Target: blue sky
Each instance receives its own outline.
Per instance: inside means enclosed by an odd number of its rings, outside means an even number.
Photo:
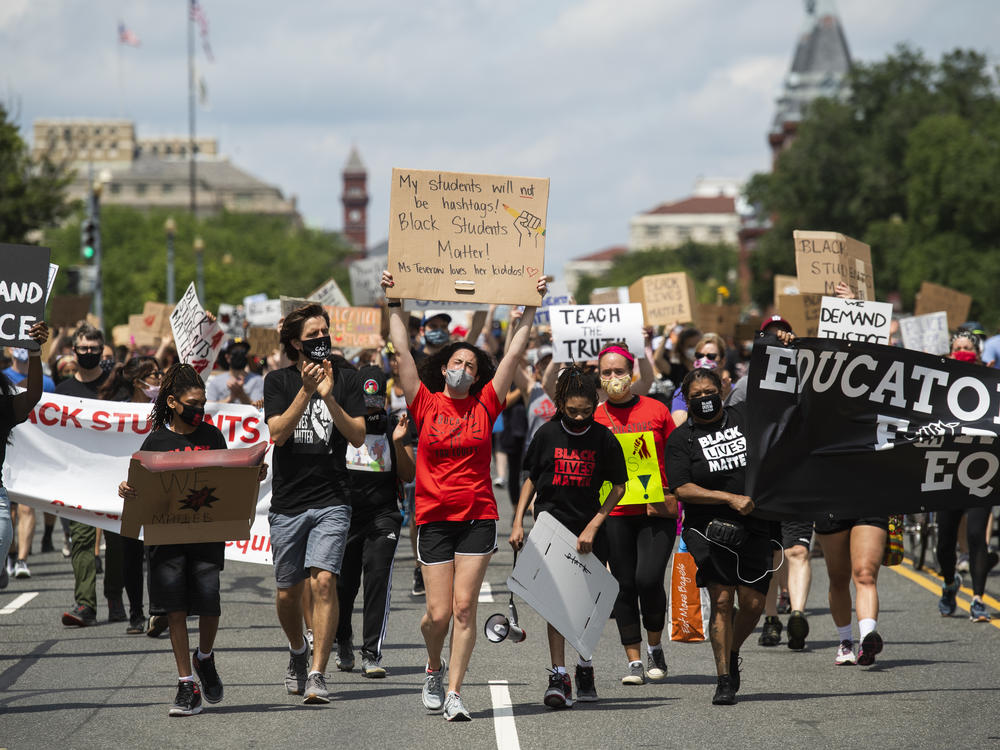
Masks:
[[[308,224],[332,229],[342,226],[340,171],[354,143],[369,169],[369,238],[373,243],[387,236],[389,181],[392,166],[550,177],[546,270],[557,273],[565,260],[626,241],[629,216],[664,201],[685,197],[699,176],[745,177],[770,165],[766,133],[805,13],[801,0],[507,0],[450,0],[345,2],[201,0],[209,22],[214,64],[199,52],[198,65],[208,84],[210,109],[199,113],[199,134],[218,136],[222,152],[256,175],[297,197]],[[0,5],[0,94],[15,110],[26,133],[36,117],[126,117],[135,120],[140,136],[187,133],[186,0],[4,0]],[[935,57],[959,45],[984,51],[996,62],[1000,4],[992,0],[839,0],[837,5],[854,59],[877,60],[905,40]],[[119,48],[116,39],[119,18],[141,38],[141,48]]]

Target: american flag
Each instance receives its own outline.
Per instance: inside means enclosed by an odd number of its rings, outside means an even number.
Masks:
[[[192,20],[198,24],[204,52],[207,60],[211,62],[214,60],[208,37],[209,29],[208,19],[197,0],[191,0],[190,5],[190,16]]]
[[[125,45],[136,47],[140,47],[140,41],[136,34],[127,27],[123,22],[119,22],[118,28],[119,42]]]

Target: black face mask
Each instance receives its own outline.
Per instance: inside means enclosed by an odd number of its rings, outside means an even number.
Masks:
[[[302,340],[302,350],[304,355],[309,359],[315,362],[321,362],[327,359],[331,353],[332,346],[330,336],[322,336],[315,338]]]
[[[247,352],[243,348],[235,350],[229,355],[228,360],[231,369],[240,370],[246,367],[248,360]]]
[[[99,366],[101,362],[102,355],[100,352],[96,353],[81,353],[77,351],[75,355],[80,369],[88,370],[93,369]]]
[[[388,416],[384,411],[378,413],[366,415],[366,434],[385,434],[388,424]]]
[[[585,430],[594,422],[594,417],[593,413],[589,416],[581,419],[572,419],[565,415],[562,416],[561,420],[565,428],[572,432],[577,433],[583,432]]]
[[[110,373],[114,368],[115,363],[113,359],[109,359],[101,359],[99,363],[100,368],[106,373]]]
[[[202,423],[204,419],[205,413],[204,407],[195,407],[182,402],[178,402],[182,406],[182,410],[178,415],[180,419],[188,425],[196,427]]]
[[[692,398],[689,401],[689,412],[695,416],[702,420],[711,421],[722,411],[722,399],[720,394],[716,393],[710,395]]]

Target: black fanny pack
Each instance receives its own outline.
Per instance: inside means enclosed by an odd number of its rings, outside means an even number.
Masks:
[[[713,542],[723,545],[732,549],[739,549],[744,545],[748,537],[745,527],[739,522],[717,518],[712,520],[707,526],[705,532],[706,538]]]

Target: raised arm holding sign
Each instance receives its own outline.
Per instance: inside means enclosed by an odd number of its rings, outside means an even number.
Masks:
[[[22,348],[37,352],[41,346],[30,334],[30,330],[34,324],[43,320],[50,274],[49,249],[44,247],[0,244],[0,345]]]

